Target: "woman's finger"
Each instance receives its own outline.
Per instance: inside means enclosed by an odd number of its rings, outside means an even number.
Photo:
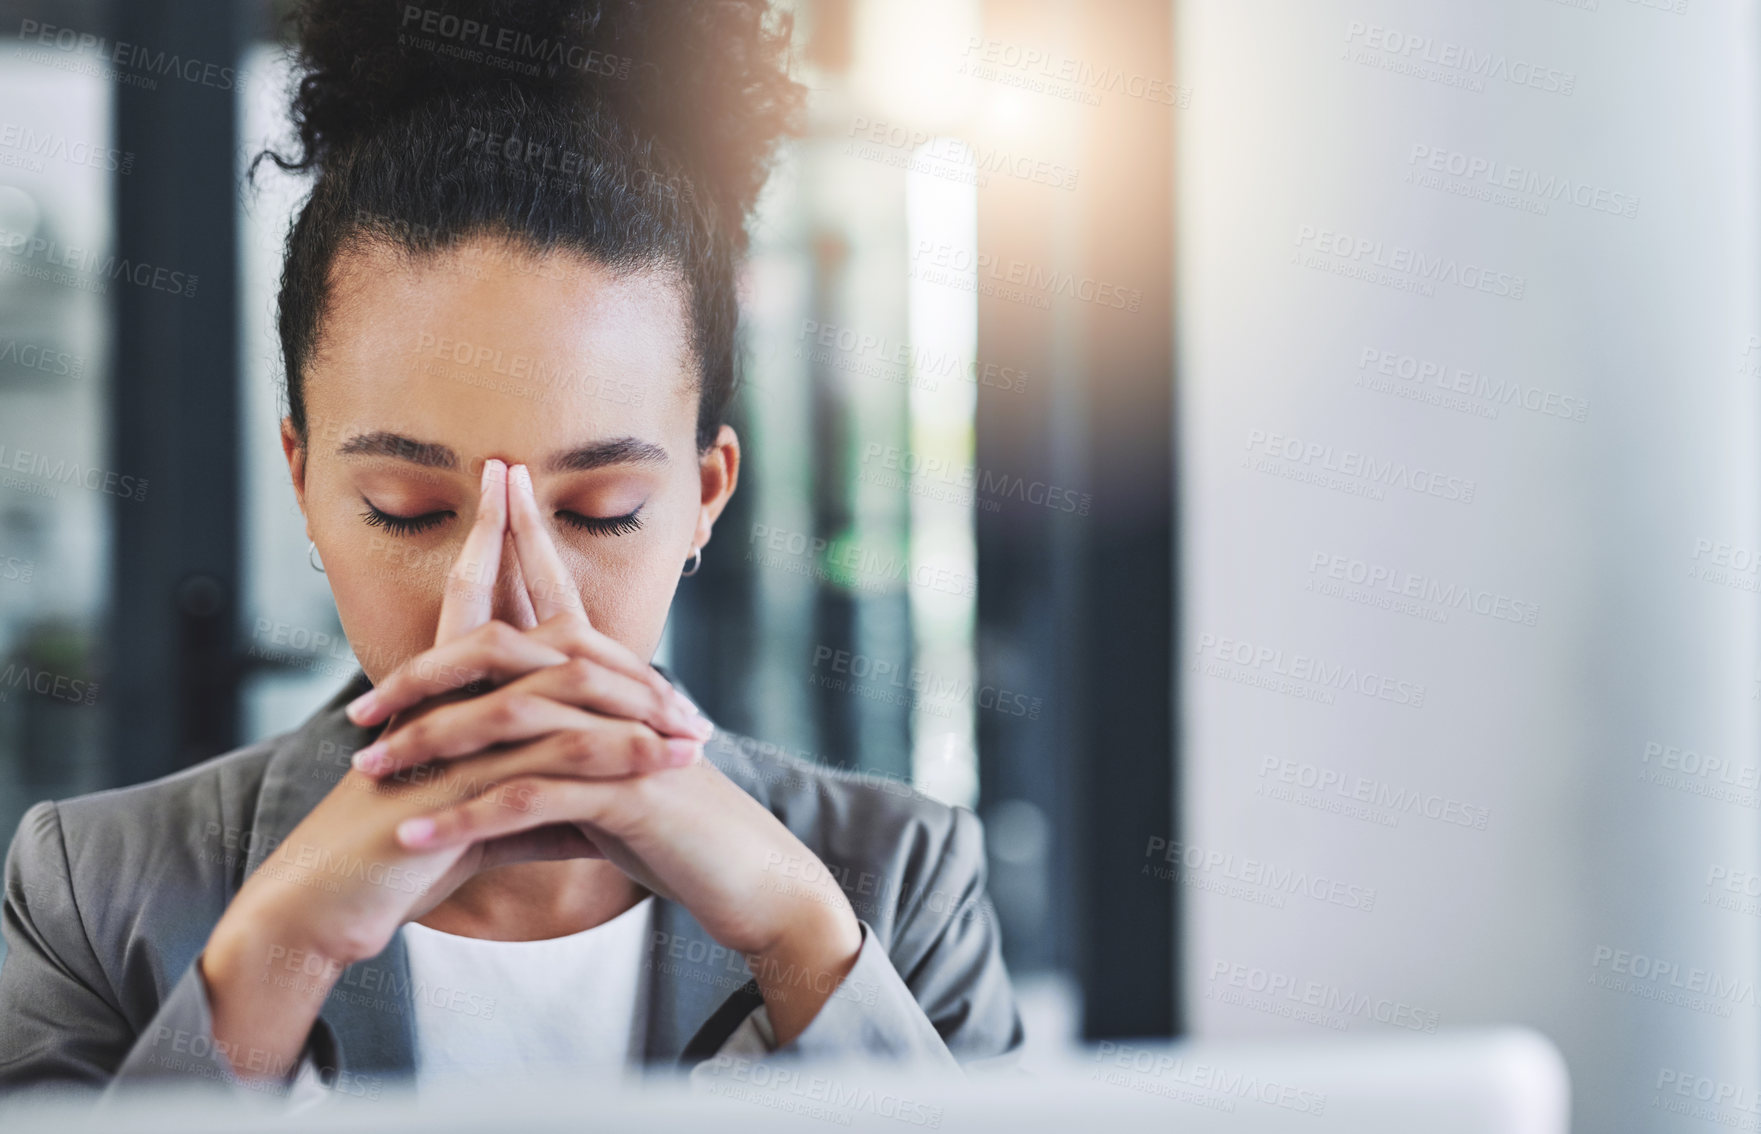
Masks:
[[[529,631],[520,631],[500,620],[492,620],[460,637],[410,659],[347,707],[347,715],[355,724],[368,727],[433,697],[460,690],[482,679],[499,686],[574,659],[582,659],[629,679],[627,715],[650,721],[659,729],[690,734],[709,726],[695,706],[631,650],[574,616],[564,613]],[[586,704],[567,694],[567,683],[543,687],[557,690],[561,699]],[[578,672],[568,681],[580,682]]]
[[[376,719],[382,713],[395,713],[459,686],[459,679],[486,672],[493,679],[508,673],[494,692],[434,708],[413,725],[386,730],[379,740],[356,753],[355,767],[368,774],[383,775],[415,764],[467,755],[492,745],[519,741],[551,729],[572,728],[579,718],[529,706],[534,699],[558,703],[564,708],[644,723],[656,732],[703,741],[713,735],[715,726],[681,699],[587,658],[547,655],[548,648],[500,622],[492,622],[461,641],[473,645],[485,640],[495,643],[476,652],[498,660],[411,667],[386,680],[383,698],[357,717]],[[430,652],[439,655],[457,643]],[[521,655],[513,662],[505,655]]]
[[[523,776],[536,775],[595,780],[620,779],[686,766],[704,757],[702,742],[690,738],[662,736],[637,722],[586,715],[578,727],[554,731],[516,746],[473,754],[452,764],[448,775],[472,785],[492,785]]]
[[[386,734],[354,753],[352,763],[356,770],[379,779],[417,765],[469,755],[498,744],[519,744],[559,730],[586,727],[591,715],[573,707],[540,697],[507,695],[505,690],[444,704]]]
[[[651,688],[656,696],[675,705],[680,713],[689,718],[701,716],[701,711],[652,666],[622,644],[587,624],[585,619],[563,613],[526,633],[572,656],[589,658],[626,674]]]
[[[593,824],[618,802],[631,780],[562,779],[539,776],[522,776],[499,783],[493,790],[438,812],[405,820],[395,829],[399,843],[410,850],[430,851],[508,836],[561,820]]]
[[[468,756],[499,745],[518,744],[554,733],[578,734],[584,750],[596,746],[619,752],[635,748],[630,768],[614,767],[598,774],[628,774],[668,765],[660,753],[668,737],[638,718],[636,703],[647,697],[646,690],[626,691],[627,679],[575,658],[487,694],[441,706],[361,749],[354,757],[354,767],[369,775],[385,776],[416,765]],[[714,730],[706,721],[688,731],[668,719],[663,731],[692,746],[699,746]],[[559,697],[576,698],[598,704],[585,708]]]
[[[688,718],[700,717],[700,711],[651,665],[626,646],[589,625],[585,619],[564,614],[556,616],[525,633],[573,657],[584,657],[622,673],[650,688],[658,698],[673,703]]]
[[[517,463],[509,471],[508,507],[515,548],[526,587],[537,621],[542,623],[557,615],[573,614],[588,622],[584,604],[572,574],[568,571],[543,521],[527,466]]]
[[[489,459],[485,461],[476,518],[448,575],[435,638],[436,645],[451,641],[488,622],[492,618],[494,590],[507,528],[507,469],[501,460]]]
[[[593,628],[577,586],[553,540],[536,501],[528,467],[522,464],[509,468],[509,522],[526,587],[539,627],[531,632],[572,655],[590,657],[649,685],[658,695],[674,703],[686,717],[699,717],[696,707],[674,689],[660,674],[631,650]]]
[[[662,681],[658,690],[653,683],[585,657],[574,657],[567,662],[530,674],[511,685],[511,689],[550,698],[603,715],[620,717],[646,723],[657,732],[707,741],[714,733],[716,726]]]
[[[491,620],[448,642],[423,652],[399,667],[347,707],[347,716],[357,725],[370,726],[433,697],[459,690],[484,679],[500,686],[536,670],[568,661],[572,655],[529,632],[523,633],[504,621]]]

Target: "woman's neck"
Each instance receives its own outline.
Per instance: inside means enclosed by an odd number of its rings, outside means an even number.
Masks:
[[[459,936],[508,941],[540,940],[569,935],[599,926],[633,907],[650,893],[605,859],[571,859],[522,863],[498,867],[473,876],[417,922],[426,927]]]

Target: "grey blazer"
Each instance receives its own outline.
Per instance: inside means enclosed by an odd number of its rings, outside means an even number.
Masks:
[[[194,964],[212,928],[244,880],[347,771],[351,754],[378,732],[353,725],[342,708],[370,684],[360,673],[300,728],[149,783],[33,806],[21,821],[6,862],[3,926],[9,949],[0,972],[0,1089],[69,1084],[108,1088],[169,1079],[240,1086],[225,1055],[215,1050],[206,993]],[[972,811],[939,803],[898,783],[843,773],[774,753],[719,728],[705,755],[794,832],[838,876],[863,926],[863,943],[853,968],[805,1031],[777,1055],[930,1059],[948,1066],[1013,1059],[1025,1039],[987,894],[981,825]],[[680,1072],[715,1052],[762,1001],[743,958],[716,944],[683,907],[657,897],[646,963],[645,1073]],[[370,1094],[413,1073],[413,990],[401,930],[380,955],[347,968],[320,1012],[305,1052],[334,1090]]]

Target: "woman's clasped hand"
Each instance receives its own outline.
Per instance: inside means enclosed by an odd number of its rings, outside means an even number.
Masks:
[[[803,1031],[856,958],[863,932],[836,879],[776,817],[703,757],[714,728],[662,675],[624,646],[593,628],[575,581],[550,537],[526,467],[487,460],[473,525],[449,574],[433,647],[399,666],[346,710],[358,726],[388,725],[376,741],[353,754],[353,767],[247,880],[209,939],[201,967],[211,996],[216,1037],[231,1050],[269,1051],[290,1058],[299,1051],[323,998],[343,967],[378,955],[403,923],[423,918],[478,873],[510,864],[576,858],[606,858],[638,886],[684,906],[719,944],[748,955],[779,1045]],[[532,624],[524,630],[491,615],[509,533]],[[291,950],[318,959],[330,978],[290,991],[257,970]],[[790,973],[789,988],[766,975]],[[800,982],[800,971],[825,978]],[[375,869],[342,869],[355,861]]]

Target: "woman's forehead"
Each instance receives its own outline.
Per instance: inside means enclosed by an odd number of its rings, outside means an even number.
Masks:
[[[489,361],[496,353],[617,359],[620,364],[654,371],[686,369],[690,361],[690,310],[676,273],[660,268],[612,268],[567,249],[536,253],[514,242],[478,236],[434,253],[412,253],[377,244],[357,245],[339,254],[332,268],[329,298],[321,331],[321,349],[359,347],[390,354],[431,352],[443,338],[452,354]]]
[[[663,271],[613,270],[566,251],[540,256],[483,240],[438,253],[413,257],[370,245],[339,257],[319,345],[309,370],[307,397],[315,414],[364,415],[376,407],[423,408],[435,428],[463,420],[492,426],[500,421],[543,432],[546,422],[572,422],[572,432],[602,420],[595,433],[640,435],[666,429],[680,412],[694,419],[697,381],[682,290]]]

